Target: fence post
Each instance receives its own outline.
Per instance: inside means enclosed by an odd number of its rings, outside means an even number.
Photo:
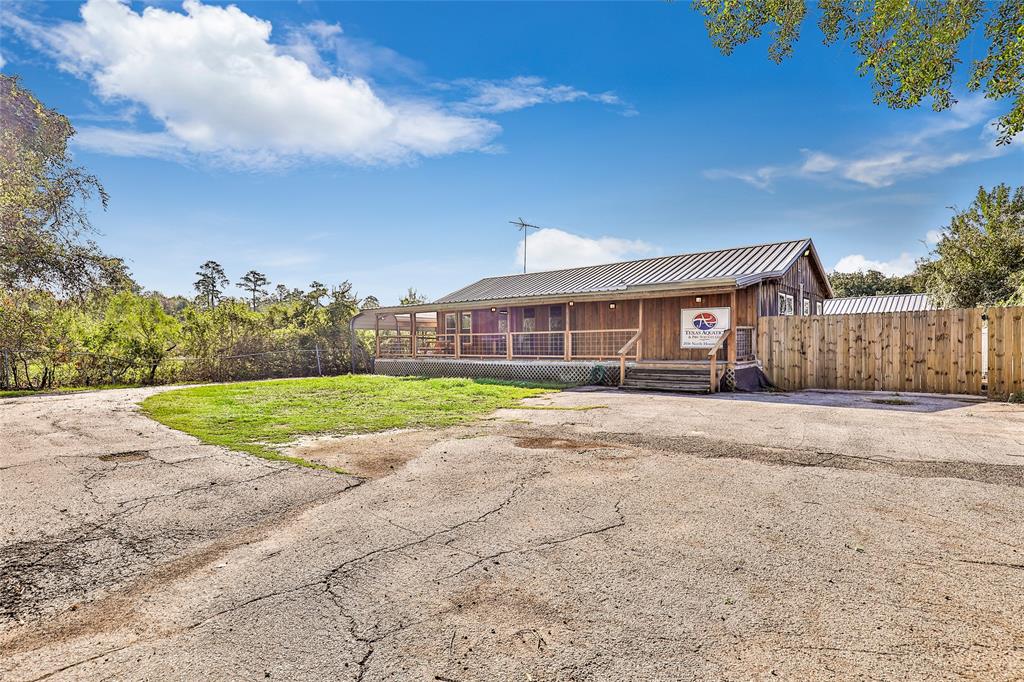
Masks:
[[[322,372],[319,343],[315,345],[316,358],[318,373],[319,376],[323,376]]]

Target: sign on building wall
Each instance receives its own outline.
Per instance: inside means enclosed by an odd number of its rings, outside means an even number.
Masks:
[[[727,306],[723,308],[707,308],[681,309],[681,325],[680,348],[710,348],[714,346],[723,332],[730,329],[730,310]]]

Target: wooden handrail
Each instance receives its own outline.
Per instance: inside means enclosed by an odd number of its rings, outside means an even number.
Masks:
[[[641,335],[641,331],[638,330],[630,340],[618,351],[617,355],[621,356],[626,354],[632,346],[634,346],[639,339]]]
[[[625,357],[630,348],[634,346],[640,338],[643,330],[637,330],[633,337],[620,349],[618,353],[620,362],[620,369],[619,386],[623,385],[625,377]]]
[[[709,392],[713,393],[717,392],[718,387],[717,366],[717,354],[720,349],[729,335],[731,330],[727,330],[722,332],[715,344],[711,349],[708,354],[710,362],[710,371]]]

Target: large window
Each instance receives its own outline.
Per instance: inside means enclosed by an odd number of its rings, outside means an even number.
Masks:
[[[564,331],[565,327],[564,323],[563,310],[562,306],[552,306],[549,310],[549,331]]]
[[[522,332],[532,332],[536,331],[536,327],[535,308],[523,308],[523,317]]]
[[[449,335],[453,335],[457,333],[457,318],[456,313],[445,313],[445,333]]]
[[[822,301],[817,301],[816,304],[816,314],[818,315],[822,315],[823,313],[823,305]]]
[[[811,304],[810,299],[805,297],[802,304],[802,316],[811,316]]]
[[[778,295],[778,315],[794,315],[794,298],[792,295],[780,292]]]
[[[461,315],[461,333],[472,333],[472,312],[463,312]]]

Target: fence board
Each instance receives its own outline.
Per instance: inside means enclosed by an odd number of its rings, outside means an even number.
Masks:
[[[991,399],[1004,399],[1013,393],[1024,391],[1024,306],[1011,308],[989,308],[988,313],[988,394]]]
[[[783,390],[810,388],[980,394],[983,389],[982,336],[984,332],[981,308],[916,312],[802,317],[762,317],[758,324],[759,348],[758,356],[769,379]],[[1024,308],[989,309],[989,393],[994,396],[1024,389],[1024,352],[1021,348],[1024,332]]]

